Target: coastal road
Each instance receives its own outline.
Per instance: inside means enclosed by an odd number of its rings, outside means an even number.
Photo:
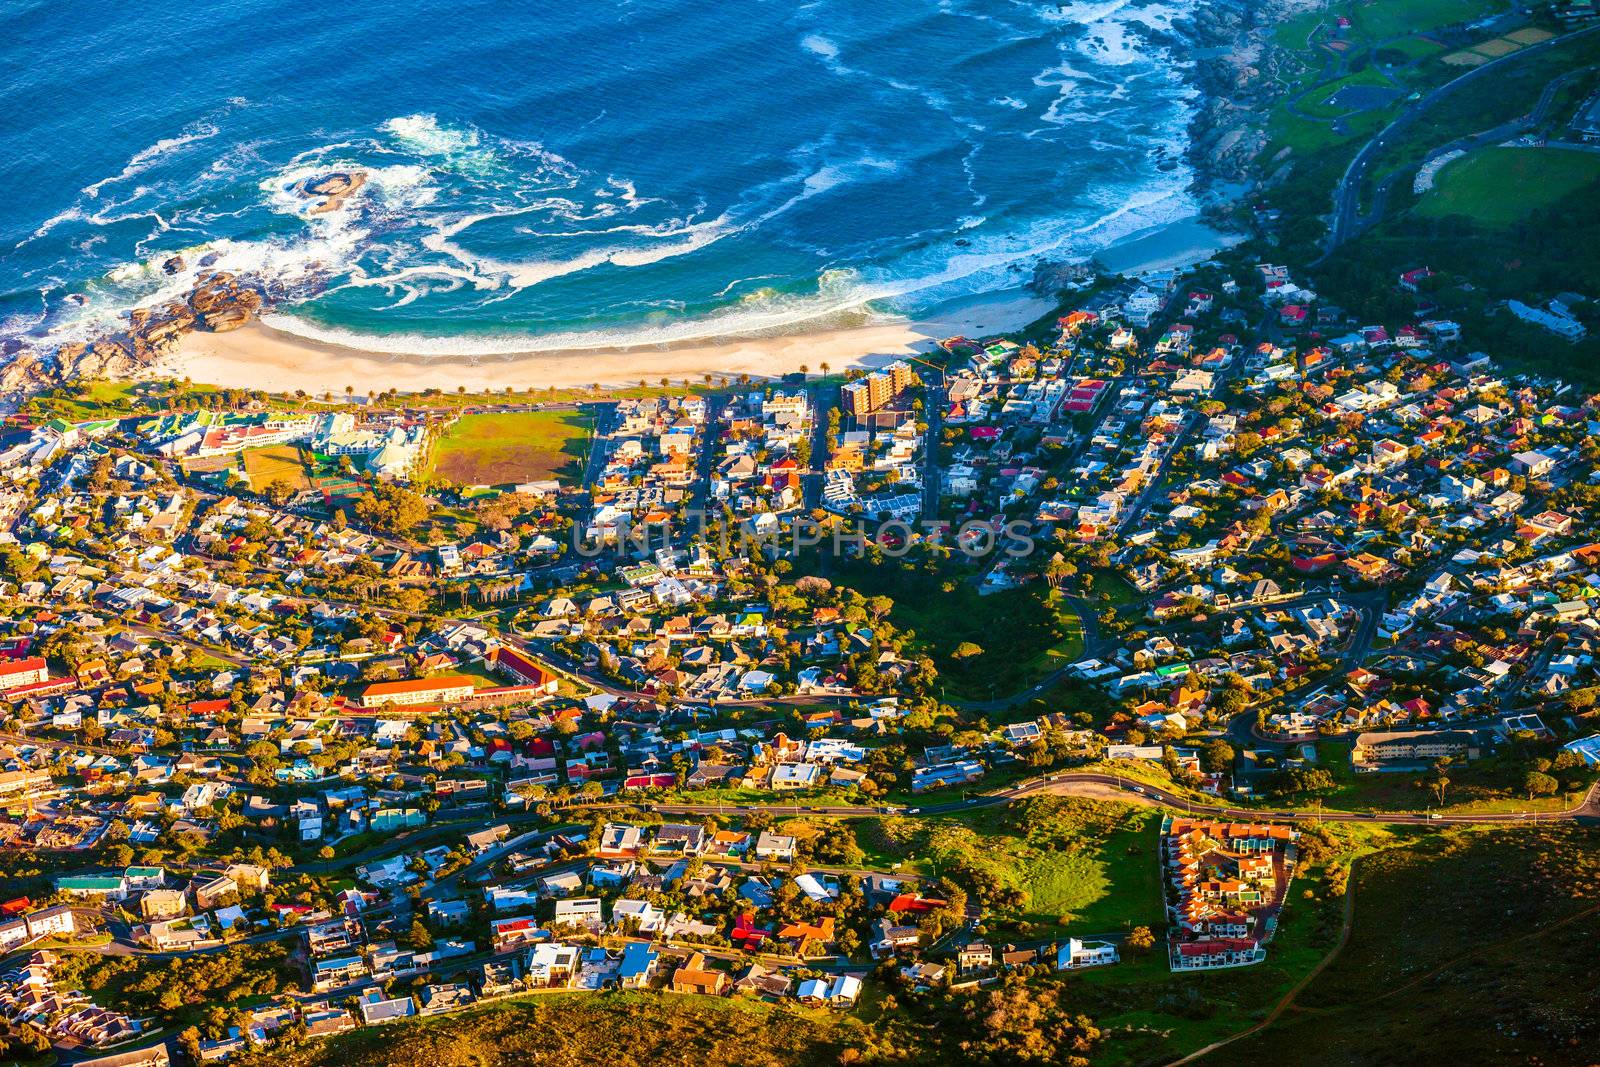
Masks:
[[[1600,25],[1591,25],[1518,50],[1469,70],[1448,82],[1431,90],[1407,107],[1362,147],[1349,164],[1334,191],[1332,221],[1324,248],[1323,258],[1376,222],[1381,215],[1381,204],[1377,205],[1374,213],[1363,215],[1360,208],[1361,190],[1370,169],[1385,147],[1413,126],[1435,105],[1453,95],[1462,88],[1481,79],[1502,74],[1529,56],[1541,54],[1557,46],[1600,31]]]

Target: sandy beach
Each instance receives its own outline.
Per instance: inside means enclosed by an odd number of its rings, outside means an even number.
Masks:
[[[185,334],[177,352],[151,369],[152,377],[183,377],[214,386],[319,395],[388,390],[416,393],[426,389],[484,391],[631,385],[643,380],[700,383],[707,375],[773,378],[805,370],[814,373],[880,366],[904,355],[928,351],[942,339],[959,335],[981,338],[1020,329],[1053,310],[1055,303],[1021,289],[952,301],[915,320],[892,320],[764,337],[707,340],[670,345],[462,357],[403,355],[367,351],[298,336],[258,321],[233,332]],[[1202,261],[1229,240],[1192,218],[1126,237],[1096,257],[1108,269],[1129,275]]]
[[[229,333],[188,333],[176,353],[153,369],[154,376],[186,376],[197,383],[288,393],[299,389],[311,395],[395,388],[403,392],[464,387],[469,391],[635,384],[642,378],[653,384],[661,378],[699,383],[705,375],[775,377],[802,370],[818,373],[825,362],[831,372],[882,365],[898,357],[932,348],[940,339],[954,335],[987,336],[1022,327],[1053,309],[1052,301],[1016,292],[948,305],[920,321],[888,322],[781,336],[623,349],[498,355],[467,358],[405,356],[367,352],[299,337],[257,322]]]

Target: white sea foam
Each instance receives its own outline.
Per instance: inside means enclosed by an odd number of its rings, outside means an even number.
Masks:
[[[801,38],[801,46],[813,54],[827,60],[836,60],[839,55],[839,48],[834,42],[818,34],[807,34]]]
[[[770,289],[747,293],[733,306],[701,317],[651,322],[639,328],[554,333],[537,335],[516,334],[439,337],[410,334],[373,335],[309,322],[283,310],[263,316],[271,327],[309,339],[380,353],[419,356],[487,356],[560,351],[604,350],[779,333],[846,314],[877,315],[872,306],[894,306],[914,296],[920,301],[936,294],[1015,288],[1017,268],[1047,255],[1075,255],[1082,258],[1116,240],[1193,215],[1193,205],[1177,179],[1145,191],[1106,193],[1104,213],[1070,226],[1047,220],[1027,234],[999,236],[953,255],[942,251],[928,270],[895,277],[896,266],[876,271],[830,270],[819,277],[815,294],[792,294]],[[980,277],[988,280],[982,287],[969,284]]]
[[[795,151],[793,171],[748,190],[732,202],[694,203],[647,180],[588,172],[534,141],[517,141],[419,112],[299,153],[261,184],[262,201],[233,212],[176,216],[159,201],[147,212],[144,188],[113,203],[76,204],[40,226],[38,237],[68,223],[152,219],[152,236],[136,244],[138,259],[89,287],[90,306],[69,321],[72,328],[183,294],[199,267],[173,278],[158,269],[183,231],[262,208],[303,221],[297,231],[260,239],[200,242],[186,259],[311,292],[365,289],[375,310],[399,309],[453,291],[452,309],[485,307],[552,280],[592,271],[631,270],[699,252],[857,183],[879,180],[900,172],[888,146],[872,152],[828,138]],[[1065,188],[1060,215],[1020,225],[1002,193],[991,207],[978,156],[994,139],[937,88],[849,66],[839,43],[825,33],[804,32],[799,45],[836,75],[858,78],[880,93],[913,94],[958,124],[969,147],[960,161],[973,202],[954,223],[918,220],[918,233],[852,235],[846,253],[861,269],[825,272],[811,293],[750,288],[775,276],[736,279],[710,298],[737,298],[732,307],[700,317],[683,316],[683,300],[649,291],[648,274],[634,287],[643,291],[610,311],[651,310],[642,327],[529,336],[367,336],[303,322],[286,306],[267,316],[278,328],[369,349],[427,355],[607,348],[789,330],[835,316],[925,306],[931,299],[1016,286],[1019,272],[1038,257],[1085,257],[1110,241],[1194,211],[1183,191],[1190,175],[1182,165],[1139,182],[1127,177],[1147,145],[1166,145],[1180,159],[1190,110],[1179,63],[1143,34],[1169,27],[1188,1],[1136,7],[1136,0],[1088,0],[1041,12],[1060,51],[1059,62],[1004,94],[960,97],[1007,136],[1025,133],[995,110],[1042,111],[1040,133],[1065,146],[1069,130],[1105,126],[1105,109],[1132,91],[1151,132],[1097,135],[1087,149],[1073,133],[1073,149],[1122,156],[1106,174],[1086,170],[1087,189]],[[313,215],[296,185],[334,169],[362,169],[368,185],[336,211]],[[250,172],[255,145],[244,144],[212,162],[202,181]],[[189,142],[175,137],[128,161],[142,167]],[[805,236],[819,263],[833,258],[816,236]],[[809,233],[797,223],[783,227],[779,239]],[[1011,19],[1034,15],[1020,3]],[[875,66],[873,53],[862,51],[861,64]],[[95,193],[124,176],[96,182]]]
[[[119,173],[86,186],[80,192],[91,198],[97,197],[103,187],[125,180],[145,171],[165,156],[187,145],[214,137],[219,131],[218,127],[208,122],[196,124],[178,135],[160,140],[134,154],[127,162]]]
[[[479,145],[480,135],[476,129],[462,129],[441,125],[433,114],[416,114],[392,118],[383,123],[383,128],[405,147],[418,154],[438,156],[460,152]]]

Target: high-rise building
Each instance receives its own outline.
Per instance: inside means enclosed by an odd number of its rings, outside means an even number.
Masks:
[[[841,395],[842,409],[849,415],[860,417],[873,413],[887,405],[916,383],[917,377],[912,367],[904,361],[896,361],[883,368],[844,386]]]

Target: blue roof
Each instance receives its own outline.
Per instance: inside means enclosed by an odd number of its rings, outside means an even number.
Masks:
[[[619,970],[619,978],[628,978],[641,977],[648,974],[660,954],[650,943],[640,942],[628,942],[625,946]]]

